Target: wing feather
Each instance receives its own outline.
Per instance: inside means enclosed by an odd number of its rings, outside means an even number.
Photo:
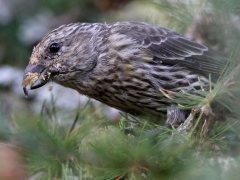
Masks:
[[[218,76],[221,74],[228,60],[220,54],[213,50],[203,45],[193,41],[171,30],[162,27],[140,22],[122,22],[120,26],[116,26],[120,30],[117,32],[122,32],[127,36],[133,39],[137,42],[136,46],[140,44],[140,48],[147,49],[151,51],[155,62],[159,59],[159,62],[171,65],[177,65],[197,71],[203,74],[207,74],[211,73]],[[123,29],[126,28],[126,30]]]

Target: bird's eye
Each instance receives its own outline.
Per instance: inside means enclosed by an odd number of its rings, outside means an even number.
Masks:
[[[50,52],[55,53],[59,51],[60,49],[60,44],[58,43],[54,43],[50,45],[49,48]]]

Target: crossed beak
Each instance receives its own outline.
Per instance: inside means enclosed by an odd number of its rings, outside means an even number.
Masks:
[[[28,97],[28,90],[35,89],[40,87],[46,84],[49,80],[51,76],[51,72],[48,71],[48,68],[47,68],[40,64],[35,64],[33,65],[29,64],[26,68],[24,74],[22,84],[23,90],[26,97]]]

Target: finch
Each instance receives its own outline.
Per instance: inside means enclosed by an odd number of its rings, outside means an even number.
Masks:
[[[29,63],[24,72],[22,86],[27,97],[28,90],[38,88],[46,84],[47,82],[52,81],[69,88],[75,89],[80,93],[124,112],[137,116],[149,116],[154,119],[168,115],[167,124],[179,124],[184,122],[189,112],[176,108],[167,112],[158,108],[177,107],[177,105],[168,101],[160,96],[161,94],[160,89],[165,91],[174,92],[181,92],[182,90],[189,93],[195,93],[203,88],[207,91],[209,88],[209,74],[211,74],[213,83],[220,76],[228,60],[217,52],[203,45],[193,41],[169,29],[163,27],[142,22],[117,22],[112,24],[100,23],[74,23],[61,26],[46,35],[43,39],[33,50]]]

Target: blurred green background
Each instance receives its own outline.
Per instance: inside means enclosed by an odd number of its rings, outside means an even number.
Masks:
[[[236,130],[234,136],[230,133],[230,138],[226,140],[227,135],[223,134],[233,127],[229,125],[223,125],[221,131],[212,142],[216,143],[228,155],[221,159],[221,167],[214,168],[216,161],[210,163],[210,158],[218,156],[214,151],[215,155],[202,158],[196,154],[203,153],[195,149],[196,141],[173,130],[172,137],[168,136],[169,130],[162,137],[154,138],[156,147],[151,145],[153,136],[128,138],[122,132],[116,135],[119,130],[118,124],[120,119],[129,119],[119,115],[118,111],[102,105],[94,101],[88,102],[87,98],[80,95],[75,91],[50,83],[39,89],[30,92],[29,98],[25,97],[22,91],[21,83],[24,69],[27,65],[33,48],[47,33],[61,25],[74,22],[102,22],[110,23],[118,21],[144,21],[170,28],[192,39],[208,46],[235,60],[238,65],[240,50],[240,5],[239,0],[187,0],[57,0],[0,0],[0,142],[0,167],[10,161],[10,169],[0,169],[0,180],[14,180],[20,179],[15,176],[28,174],[33,175],[39,173],[48,174],[41,179],[52,179],[52,176],[63,180],[65,175],[70,179],[80,172],[83,178],[74,179],[82,179],[101,174],[105,170],[96,168],[94,172],[89,168],[88,160],[95,163],[91,155],[95,153],[100,156],[100,160],[106,160],[107,172],[116,178],[130,172],[140,175],[144,174],[153,179],[147,172],[153,170],[156,176],[168,179],[176,179],[174,173],[178,174],[177,179],[187,179],[184,173],[188,173],[190,179],[214,179],[230,177],[238,179],[238,165],[234,158],[239,159],[239,151],[240,133]],[[90,149],[90,157],[80,159],[87,162],[82,166],[79,156],[79,144],[83,145],[84,153]],[[234,102],[226,96],[227,101],[235,108],[236,117],[240,118],[239,101],[236,97]],[[119,161],[123,161],[122,170],[107,167],[114,167]],[[99,149],[97,153],[93,146],[89,146],[88,141],[96,143]],[[94,129],[93,137],[85,138],[85,142],[79,142]],[[105,149],[111,145],[113,149],[112,154],[105,153]],[[75,137],[71,137],[72,131],[83,131]],[[100,129],[109,125],[109,122],[115,126],[107,129]],[[79,128],[80,123],[75,121],[81,120],[85,128]],[[110,140],[102,143],[94,138]],[[155,157],[159,158],[160,166],[155,162]],[[210,153],[209,149],[203,147],[203,151]],[[226,168],[223,164],[232,163]],[[140,126],[145,130],[144,122]],[[143,148],[139,152],[138,145]],[[144,133],[154,134],[154,131]],[[117,170],[115,174],[110,170]],[[127,156],[129,161],[124,161]],[[225,174],[220,174],[224,169]],[[121,124],[121,130],[125,126]],[[135,165],[141,167],[135,169]],[[134,158],[140,161],[133,161]],[[142,143],[147,139],[147,143]],[[208,170],[208,175],[204,172]],[[98,167],[98,158],[96,164]]]

